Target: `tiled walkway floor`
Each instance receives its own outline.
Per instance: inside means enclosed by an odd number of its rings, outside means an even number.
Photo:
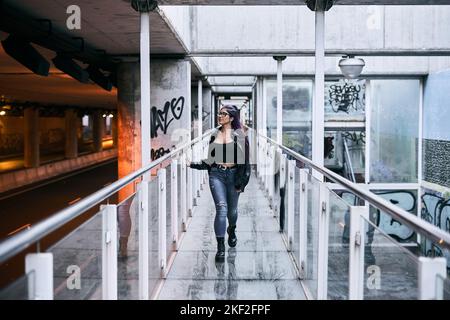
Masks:
[[[250,299],[254,300],[271,299],[305,299],[303,289],[296,275],[292,261],[287,252],[278,229],[277,223],[270,210],[268,202],[259,188],[255,176],[252,176],[249,184],[239,200],[239,216],[237,224],[237,233],[238,243],[235,248],[230,248],[226,244],[226,255],[225,262],[215,262],[216,242],[213,226],[215,210],[208,184],[205,184],[187,231],[174,262],[160,293],[159,299],[206,299]]]

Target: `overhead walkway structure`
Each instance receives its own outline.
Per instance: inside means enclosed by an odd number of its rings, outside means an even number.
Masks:
[[[0,262],[4,263],[57,228],[68,223],[95,205],[103,202],[98,213],[45,252],[28,253],[25,260],[26,274],[0,292],[1,299],[204,299],[344,299],[450,299],[450,287],[445,258],[420,257],[420,250],[403,246],[379,229],[369,218],[369,207],[373,206],[397,219],[415,231],[417,235],[448,250],[450,242],[449,234],[395,206],[389,202],[266,137],[250,128],[247,132],[252,145],[251,160],[254,170],[248,187],[240,199],[237,233],[238,243],[236,248],[227,248],[225,262],[215,262],[216,243],[213,228],[214,204],[208,188],[206,171],[194,171],[184,165],[194,152],[206,153],[210,131],[139,170],[121,179],[36,225],[13,236],[0,244]],[[132,228],[126,257],[118,255],[118,211],[130,213]],[[109,204],[104,200],[131,182],[138,182],[138,191],[130,198],[118,204]],[[324,177],[346,188],[353,196],[352,202],[337,195]]]

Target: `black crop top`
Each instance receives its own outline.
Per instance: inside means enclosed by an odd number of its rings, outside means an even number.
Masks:
[[[214,163],[219,164],[226,163],[230,164],[231,163],[237,164],[240,163],[244,163],[244,159],[242,153],[238,147],[236,143],[232,142],[226,143],[225,144],[213,142],[210,145],[210,150],[209,154],[211,158],[209,159],[210,163]]]

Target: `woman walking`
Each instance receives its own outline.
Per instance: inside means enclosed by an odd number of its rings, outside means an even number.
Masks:
[[[218,122],[220,126],[214,130],[211,136],[208,153],[208,158],[198,163],[188,163],[187,165],[194,169],[203,170],[208,170],[209,174],[209,183],[211,192],[215,203],[216,213],[214,224],[214,228],[217,241],[217,247],[216,260],[223,260],[225,256],[225,231],[227,231],[228,237],[228,246],[235,247],[237,243],[236,231],[236,227],[238,215],[237,210],[239,196],[244,190],[249,180],[251,171],[249,160],[249,142],[240,122],[240,111],[235,105],[226,105],[220,108],[218,115]],[[228,229],[226,226],[228,218]]]

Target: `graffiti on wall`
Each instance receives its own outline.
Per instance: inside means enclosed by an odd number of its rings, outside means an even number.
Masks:
[[[158,148],[160,149],[151,149],[151,160],[153,161],[165,155],[166,154],[170,153],[170,149],[167,149],[163,147]]]
[[[171,99],[170,101],[166,101],[162,110],[161,110],[154,106],[151,109],[151,138],[154,138],[158,137],[158,130],[161,130],[165,135],[169,127],[172,122],[181,118],[183,111],[185,102],[185,98],[181,95],[180,97]]]
[[[445,231],[450,233],[450,199],[446,199],[440,195],[430,192],[426,192],[421,196],[422,204],[421,217],[426,221],[436,226]],[[423,236],[422,248],[422,252],[427,256],[442,256],[446,257],[447,261],[447,267],[450,267],[450,252],[443,250],[437,245],[424,237]]]
[[[352,111],[359,111],[364,110],[365,100],[364,102],[365,88],[364,84],[350,82],[346,82],[341,83],[337,84],[332,84],[328,86],[328,91],[326,99],[331,108],[335,113],[342,112],[349,113]]]
[[[0,135],[0,155],[5,155],[12,154],[23,153],[23,148],[24,144],[23,139],[23,135],[18,133],[13,133],[9,134],[4,134]]]

